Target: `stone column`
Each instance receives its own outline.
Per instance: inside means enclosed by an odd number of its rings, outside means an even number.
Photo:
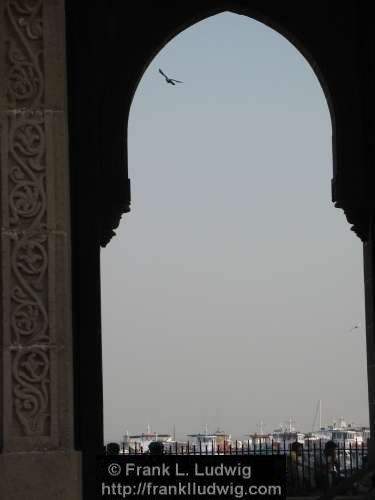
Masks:
[[[375,236],[374,217],[372,216],[370,222],[370,227],[368,240],[364,244],[364,269],[365,291],[366,321],[366,340],[367,362],[368,386],[369,410],[370,434],[370,439],[369,460],[372,467],[375,467],[375,448],[374,444],[375,424],[375,325],[374,321],[375,301],[375,277],[374,272],[375,268],[374,264],[375,254]]]
[[[1,247],[0,418],[0,498],[10,500],[81,499],[80,454],[74,450],[73,419],[73,377],[71,324],[70,225],[67,122],[64,0],[0,0],[0,137]]]

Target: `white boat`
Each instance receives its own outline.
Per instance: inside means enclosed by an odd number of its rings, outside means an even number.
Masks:
[[[270,434],[264,432],[263,427],[263,420],[256,426],[259,428],[259,432],[250,433],[245,435],[247,439],[244,442],[244,446],[250,450],[252,449],[255,450],[270,449],[272,445],[272,438]]]
[[[276,430],[269,434],[273,446],[278,446],[282,450],[289,450],[291,444],[297,442],[304,445],[305,441],[305,434],[296,430],[292,424],[293,422],[290,417],[288,424],[280,424],[280,428],[276,429]]]
[[[323,445],[328,441],[333,441],[337,444],[339,448],[345,448],[349,449],[358,446],[366,445],[370,435],[369,428],[356,426],[352,423],[348,425],[342,416],[337,423],[336,421],[326,427],[321,427],[320,430],[310,433],[305,436],[305,444],[310,446],[315,443],[320,441]]]
[[[217,435],[214,433],[209,433],[206,424],[205,432],[201,433],[192,434],[186,435],[190,438],[194,438],[191,440],[189,440],[189,444],[190,452],[194,453],[195,450],[197,454],[202,452],[208,454],[217,452]]]
[[[139,434],[130,435],[127,431],[124,437],[124,445],[123,449],[125,453],[143,453],[148,451],[149,445],[153,442],[172,443],[174,438],[169,434],[164,434],[151,431],[149,424],[147,427],[147,431]]]
[[[323,448],[326,442],[331,440],[331,438],[330,434],[326,432],[324,428],[323,428],[319,431],[317,431],[305,434],[304,443],[305,447],[312,447],[321,445]]]
[[[234,444],[231,438],[231,434],[230,434],[218,428],[217,429],[213,434],[216,438],[216,449],[218,453],[223,453],[227,451],[235,449],[236,445],[236,443],[238,448],[242,446],[242,443],[238,441],[235,443]]]
[[[347,424],[343,417],[341,417],[338,424],[335,420],[332,425],[327,427],[330,434],[332,442],[333,441],[340,446],[338,447],[347,448],[361,446],[365,442],[363,428],[360,429],[353,424]]]

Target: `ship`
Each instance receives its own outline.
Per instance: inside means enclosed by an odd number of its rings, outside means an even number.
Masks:
[[[330,425],[326,428],[321,429],[322,433],[329,435],[330,439],[336,443],[340,447],[344,448],[348,448],[357,446],[361,446],[362,444],[366,444],[367,440],[369,437],[369,429],[365,427],[359,427],[352,423],[347,424],[343,417],[340,417],[339,422],[335,421]]]
[[[292,418],[290,418],[287,424],[282,422],[279,427],[269,434],[272,442],[272,447],[276,447],[282,450],[288,450],[293,443],[297,442],[304,445],[305,441],[305,434],[295,429]]]
[[[218,437],[221,441],[221,437],[214,433],[208,433],[208,426],[206,425],[204,433],[188,434],[188,438],[192,438],[192,440],[189,440],[189,448],[191,448],[191,453],[200,453],[215,454],[217,450]]]
[[[272,448],[272,438],[270,434],[264,432],[263,427],[263,421],[259,422],[258,427],[259,431],[251,433],[245,435],[247,439],[244,442],[244,448],[251,450],[267,450]]]
[[[143,453],[148,451],[149,445],[153,442],[159,442],[166,443],[172,446],[173,442],[173,438],[172,435],[164,433],[159,433],[151,431],[149,424],[147,427],[147,431],[137,434],[130,435],[128,430],[124,436],[124,444],[123,449],[125,453]]]

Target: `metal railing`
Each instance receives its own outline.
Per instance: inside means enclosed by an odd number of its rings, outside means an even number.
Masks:
[[[147,453],[185,455],[281,455],[286,455],[287,489],[288,496],[299,496],[319,492],[324,492],[361,471],[367,469],[368,448],[367,443],[343,444],[335,443],[330,449],[327,443],[321,441],[307,442],[307,444],[279,442],[272,441],[255,445],[249,442],[237,442],[231,443],[225,442],[221,444],[215,444],[211,442],[195,444],[187,443],[160,443],[149,450],[136,443],[130,447],[124,443],[119,444],[111,443],[107,446],[107,454],[142,454]]]

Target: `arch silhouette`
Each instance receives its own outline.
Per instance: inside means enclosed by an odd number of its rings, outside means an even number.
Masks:
[[[192,16],[189,20],[185,20],[181,25],[175,26],[165,34],[165,38],[149,55],[142,68],[133,88],[132,100],[140,82],[145,72],[152,61],[161,50],[177,36],[185,30],[211,17],[228,12],[233,14],[242,15],[257,21],[280,34],[295,47],[297,51],[301,54],[312,69],[318,80],[325,96],[331,118],[332,130],[334,129],[335,119],[335,108],[333,94],[331,90],[328,78],[325,74],[324,67],[319,63],[319,59],[303,40],[302,35],[289,29],[276,18],[266,16],[260,11],[233,5],[229,8],[218,8],[213,6],[207,11],[202,12],[197,16]]]
[[[131,104],[138,85],[146,69],[157,53],[171,40],[185,29],[205,19],[224,12],[228,12],[249,17],[276,31],[291,43],[303,56],[312,69],[318,80],[325,96],[331,118],[333,165],[332,198],[338,208],[343,208],[349,222],[353,224],[353,229],[362,240],[367,237],[367,227],[363,211],[352,199],[351,191],[354,183],[357,194],[364,189],[363,171],[357,168],[355,162],[359,160],[353,142],[364,141],[358,122],[346,123],[349,115],[359,115],[359,105],[355,87],[351,88],[346,80],[347,66],[340,44],[332,41],[325,52],[321,50],[321,34],[331,38],[330,27],[318,30],[311,23],[320,21],[320,17],[306,21],[308,29],[302,24],[298,27],[293,18],[288,18],[282,8],[265,3],[261,5],[255,2],[256,7],[245,6],[242,2],[225,2],[219,0],[208,7],[198,7],[194,4],[185,12],[171,12],[175,22],[159,23],[154,37],[142,45],[137,58],[132,58],[128,68],[118,64],[118,51],[106,60],[105,72],[111,84],[104,87],[102,111],[102,122],[111,125],[102,130],[102,150],[106,150],[106,175],[103,179],[102,188],[110,193],[102,217],[102,230],[101,243],[104,247],[114,235],[122,214],[130,211],[130,185],[127,179],[127,129]],[[114,32],[111,46],[119,46],[120,33]],[[148,11],[149,16],[154,15],[151,6]],[[338,120],[344,125],[338,127]]]
[[[325,3],[305,4],[287,4],[270,0],[195,0],[176,2],[126,2],[115,0],[91,3],[89,15],[85,3],[67,0],[67,48],[71,200],[72,212],[72,250],[74,366],[75,410],[75,447],[83,452],[83,473],[87,499],[95,495],[94,476],[95,464],[92,458],[103,445],[100,298],[100,246],[105,246],[113,236],[122,215],[130,210],[130,183],[127,170],[127,124],[132,98],[144,71],[154,56],[167,42],[184,29],[210,16],[227,11],[248,16],[270,27],[288,39],[305,57],[320,81],[331,114],[333,137],[333,166],[332,197],[337,207],[342,208],[353,230],[365,243],[368,337],[369,402],[371,433],[375,428],[374,377],[373,373],[374,347],[373,316],[374,312],[373,273],[374,243],[372,233],[372,170],[373,142],[372,124],[373,110],[372,71],[370,65],[372,45],[371,17],[366,5],[350,2],[338,6]]]

